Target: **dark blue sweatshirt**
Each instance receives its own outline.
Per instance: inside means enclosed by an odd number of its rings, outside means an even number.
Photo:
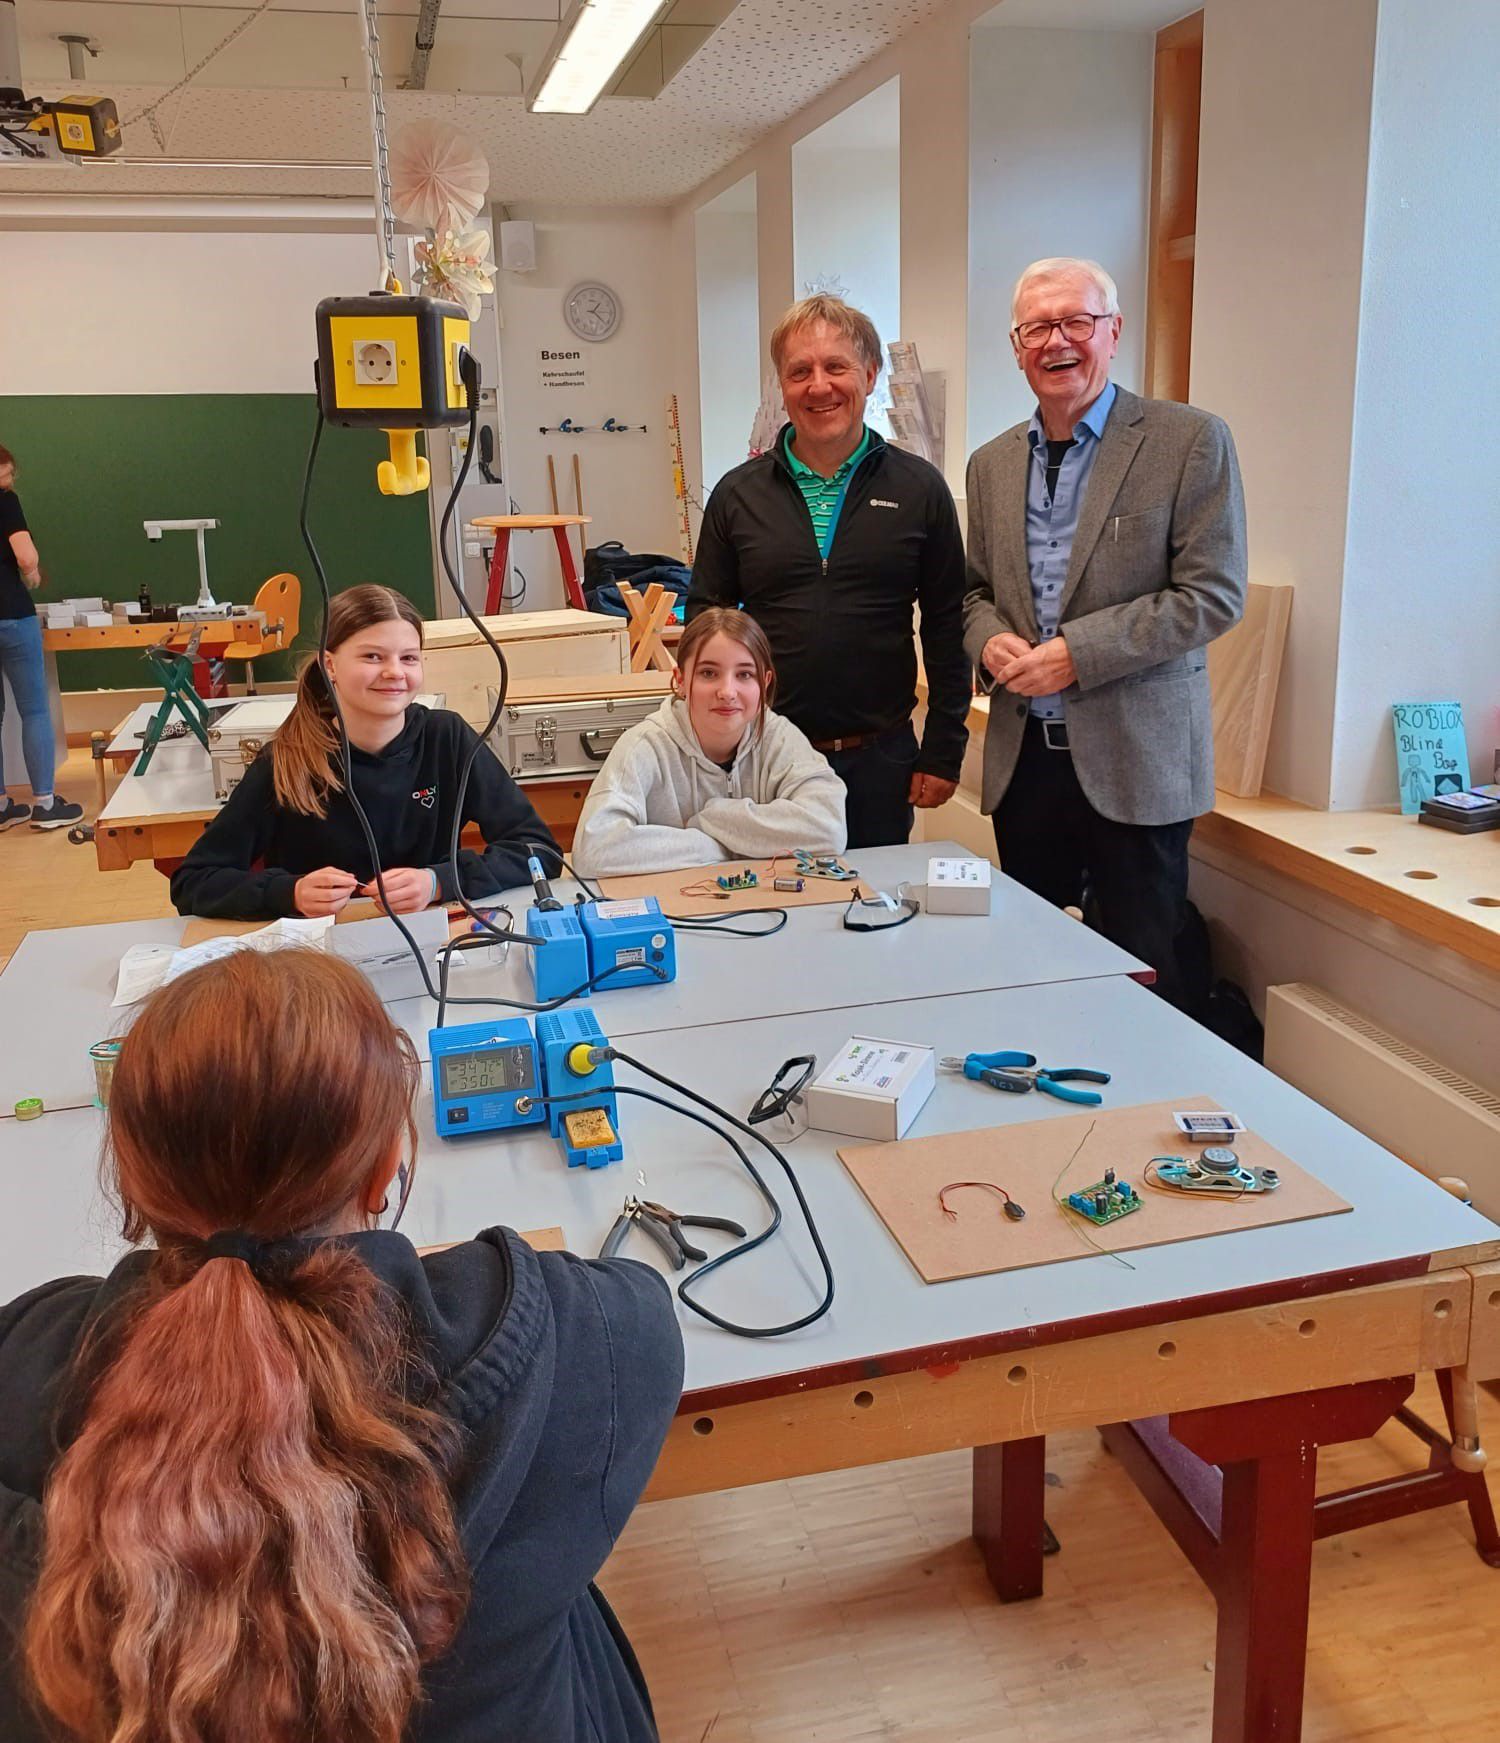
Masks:
[[[366,882],[374,873],[364,835],[346,792],[329,793],[326,820],[285,809],[276,803],[269,746],[250,768],[171,878],[170,893],[179,913],[226,919],[270,919],[297,914],[293,892],[298,877],[332,865]],[[417,866],[437,873],[439,900],[455,899],[448,857],[460,770],[477,736],[457,714],[412,703],[400,734],[378,754],[351,749],[355,791],[368,817],[385,869]],[[486,746],[475,759],[465,797],[462,822],[476,824],[486,844],[483,853],[461,848],[458,861],[465,895],[472,899],[528,883],[526,842],[537,842],[552,852],[542,858],[554,870],[558,848],[528,799]]]
[[[653,1743],[657,1736],[644,1681],[612,1613],[593,1582],[647,1482],[678,1402],[682,1371],[681,1337],[670,1292],[655,1270],[628,1260],[585,1261],[564,1253],[535,1253],[511,1231],[498,1229],[422,1259],[402,1234],[379,1231],[347,1237],[371,1269],[403,1299],[440,1379],[438,1402],[464,1429],[468,1455],[454,1489],[457,1520],[472,1573],[471,1605],[450,1653],[423,1674],[423,1698],[407,1730],[408,1743]],[[37,1564],[42,1525],[41,1494],[56,1455],[54,1401],[87,1326],[123,1309],[152,1256],[136,1252],[106,1279],[76,1278],[45,1285],[0,1310],[0,1743],[41,1743],[45,1735],[22,1695],[13,1651]]]

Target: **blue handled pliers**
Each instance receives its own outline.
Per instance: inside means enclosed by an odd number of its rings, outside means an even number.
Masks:
[[[1009,1093],[1024,1093],[1034,1089],[1064,1101],[1085,1105],[1100,1105],[1103,1096],[1093,1090],[1070,1088],[1072,1082],[1109,1084],[1110,1073],[1082,1067],[1058,1068],[1040,1068],[1034,1055],[1014,1050],[1001,1050],[987,1053],[970,1053],[966,1057],[946,1056],[939,1060],[940,1068]]]

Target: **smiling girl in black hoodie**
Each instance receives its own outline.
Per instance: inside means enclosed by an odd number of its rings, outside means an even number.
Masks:
[[[460,770],[477,736],[458,715],[413,702],[422,680],[422,617],[404,596],[387,587],[363,584],[336,596],[329,611],[326,665],[312,659],[302,672],[293,711],[171,878],[171,896],[180,913],[218,918],[247,919],[337,914],[355,894],[379,898],[366,840],[344,787],[332,692],[336,692],[350,740],[355,789],[378,845],[387,903],[397,913],[456,898],[448,856]],[[462,821],[479,827],[484,851],[461,850],[457,867],[470,900],[526,883],[529,843],[557,852],[554,838],[486,745],[475,759],[465,794]]]

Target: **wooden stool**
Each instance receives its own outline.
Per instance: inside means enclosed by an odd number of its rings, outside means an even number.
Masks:
[[[569,537],[569,528],[590,525],[592,517],[580,514],[518,515],[480,517],[467,523],[474,530],[494,532],[495,542],[490,568],[485,611],[488,616],[497,613],[502,603],[510,537],[513,531],[550,530],[554,533],[561,565],[566,601],[571,607],[584,611],[587,607],[577,573]]]

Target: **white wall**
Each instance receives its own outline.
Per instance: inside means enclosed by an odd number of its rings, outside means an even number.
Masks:
[[[323,296],[367,291],[376,265],[372,230],[336,232],[281,231],[265,218],[259,231],[70,228],[57,230],[14,229],[15,213],[0,202],[0,392],[19,395],[92,394],[311,393],[316,352],[315,307]],[[368,202],[353,221],[367,224]]]
[[[792,152],[794,296],[806,295],[811,285],[839,284],[850,302],[871,318],[884,344],[901,336],[901,193],[900,80],[894,78],[794,144]]]
[[[1353,416],[1354,425],[1329,801],[1332,809],[1394,803],[1397,791],[1389,704],[1401,700],[1458,700],[1463,704],[1473,780],[1493,780],[1493,752],[1500,743],[1500,449],[1491,414],[1500,402],[1500,349],[1486,339],[1492,319],[1484,310],[1500,277],[1500,8],[1493,0],[1381,0],[1375,42],[1373,113]]]
[[[709,493],[721,476],[747,457],[749,435],[760,394],[759,296],[755,183],[753,175],[695,214],[702,482]]]
[[[960,491],[966,457],[964,360],[967,301],[968,38],[972,20],[989,9],[993,0],[951,0],[939,11],[713,177],[672,211],[673,282],[690,282],[694,255],[693,213],[750,172],[756,175],[762,361],[770,330],[797,293],[793,256],[792,154],[795,143],[892,79],[900,79],[900,337],[917,343],[926,373],[945,386],[945,473]],[[683,344],[679,354],[690,358],[690,344]]]
[[[1008,343],[1010,292],[1021,270],[1034,259],[1061,254],[1097,258],[1117,280],[1125,321],[1112,378],[1137,392],[1142,382],[1154,44],[1152,33],[985,26],[972,32],[970,99],[968,394],[968,450],[1032,414],[1035,402]]]
[[[500,273],[497,291],[501,317],[501,359],[507,480],[522,513],[549,512],[545,456],[554,455],[561,509],[573,512],[572,455],[580,456],[589,545],[616,539],[632,549],[677,554],[665,418],[668,393],[697,400],[696,384],[676,322],[668,243],[672,228],[664,208],[555,208],[513,205],[509,214],[536,224],[538,270],[529,274]],[[606,283],[621,300],[622,320],[613,338],[593,344],[574,338],[563,317],[564,296],[585,280]],[[511,553],[528,579],[526,609],[545,609],[563,604],[560,567],[550,534],[517,534]],[[587,390],[573,394],[541,389],[539,351],[543,349],[578,349],[586,354]],[[564,416],[595,429],[608,417],[649,427],[646,435],[541,436],[539,426],[556,426]]]

